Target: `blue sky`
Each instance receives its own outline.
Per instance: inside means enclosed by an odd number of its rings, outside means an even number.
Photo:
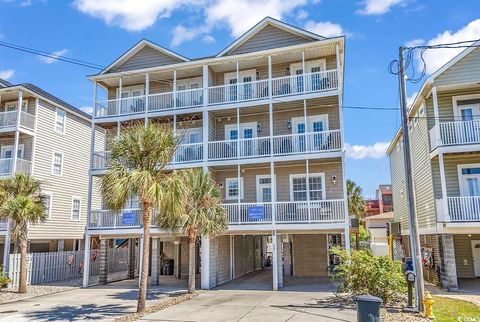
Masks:
[[[0,40],[103,65],[107,65],[142,38],[147,38],[190,58],[210,55],[218,52],[244,31],[267,15],[280,19],[294,25],[307,28],[324,36],[347,35],[344,105],[353,106],[398,107],[398,90],[395,76],[389,74],[387,68],[390,61],[398,56],[398,47],[403,44],[439,43],[480,38],[480,1],[390,0],[265,0],[261,2],[252,0],[104,0],[100,1],[88,0],[66,1],[54,0],[0,0]],[[362,186],[366,197],[373,197],[378,184],[390,182],[389,163],[383,152],[399,126],[400,116],[396,111],[364,111],[345,109],[345,132],[348,145],[347,176]],[[92,85],[85,77],[97,70],[50,60],[0,47],[0,76],[14,83],[32,82],[76,106],[87,110],[92,102]],[[427,53],[427,71],[432,72],[458,52],[448,49],[447,51]],[[412,96],[419,88],[409,83],[407,95]]]

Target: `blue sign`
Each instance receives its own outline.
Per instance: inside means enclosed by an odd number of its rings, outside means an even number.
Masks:
[[[405,260],[404,267],[405,271],[413,271],[413,262],[412,258],[406,258]]]
[[[251,220],[263,220],[264,218],[264,207],[262,206],[252,206],[248,207],[248,219]]]
[[[126,213],[122,213],[122,217],[121,221],[122,225],[135,225],[136,221],[136,213],[134,212],[124,212]]]

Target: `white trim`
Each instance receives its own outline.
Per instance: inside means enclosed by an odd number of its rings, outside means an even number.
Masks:
[[[462,95],[452,96],[452,105],[454,117],[456,119],[461,119],[461,113],[459,113],[459,110],[458,101],[460,101],[472,99],[480,99],[480,94],[469,94],[467,95]],[[476,104],[477,106],[477,108],[480,104]]]
[[[243,130],[252,128],[253,129],[252,134],[252,138],[257,138],[257,122],[248,122],[246,123],[240,123],[239,126],[239,133],[237,133],[238,139],[244,139],[243,134]],[[225,140],[231,140],[229,135],[231,130],[238,130],[238,128],[237,124],[225,124],[225,129],[224,134]]]
[[[43,191],[42,194],[46,196],[49,196],[49,204],[48,206],[49,210],[47,214],[47,219],[51,219],[52,218],[52,214],[53,198],[53,192],[45,191]]]
[[[468,168],[480,168],[480,163],[475,163],[473,164],[461,164],[457,165],[457,169],[458,181],[459,186],[460,196],[468,196],[466,193],[464,185],[463,178],[462,170]]]
[[[329,131],[328,114],[321,114],[319,115],[313,115],[307,116],[307,123],[305,126],[305,133],[312,133],[314,132],[309,130],[309,125],[313,124],[313,122],[317,121],[321,121],[325,124],[323,131]],[[298,134],[297,129],[297,125],[300,124],[305,123],[305,119],[302,115],[302,117],[295,117],[291,119],[292,125],[292,133],[294,134]]]
[[[226,178],[225,181],[225,200],[237,200],[238,198],[238,196],[230,196],[229,193],[229,182],[237,181],[238,177],[233,177],[235,178]],[[244,199],[244,182],[243,177],[239,177],[240,181],[239,187],[240,197],[239,199]]]
[[[326,188],[325,175],[324,171],[319,173],[310,173],[309,175],[309,179],[313,178],[314,177],[321,177],[322,183],[322,200],[326,200]],[[293,179],[296,178],[306,178],[306,174],[304,173],[302,174],[289,174],[289,179],[290,201],[294,201],[293,186]],[[306,182],[307,186],[310,182]]]
[[[265,202],[267,201],[260,200],[262,195],[260,188],[259,179],[271,178],[271,175],[269,174],[265,175],[256,175],[256,182],[255,180],[256,186],[256,201],[259,202]],[[273,200],[273,180],[271,180],[270,183],[271,195],[272,193],[271,200],[272,198],[271,203]],[[262,184],[262,186],[266,186],[266,184]],[[276,174],[274,176],[276,179]]]
[[[243,84],[243,77],[248,76],[246,77],[250,76],[252,78],[251,82],[255,82],[256,80],[256,69],[251,69],[247,70],[239,71],[238,75],[239,79],[237,81],[238,84]],[[230,72],[224,74],[224,85],[230,85],[229,81],[232,79],[237,79],[237,72]]]
[[[319,59],[305,62],[295,63],[291,63],[290,66],[290,76],[294,76],[297,74],[293,72],[300,69],[303,71],[301,75],[311,73],[309,70],[311,67],[315,67],[319,62],[320,64],[321,71],[325,71],[326,69],[326,59],[322,58],[324,59]]]
[[[7,112],[7,108],[13,106],[15,109],[11,111],[17,111],[18,107],[18,100],[14,101],[11,101],[5,102],[4,107],[4,111]],[[25,107],[25,110],[22,110],[26,112],[28,109],[28,99],[23,99],[22,97],[22,108]]]
[[[71,215],[70,220],[73,221],[80,221],[82,216],[81,217],[82,202],[82,198],[79,196],[72,196],[71,203]],[[79,201],[78,218],[79,219],[74,219],[73,216],[73,210],[74,201]]]
[[[63,174],[64,155],[64,153],[60,151],[53,150],[52,155],[52,156],[51,175],[58,176],[62,176]],[[62,156],[61,159],[61,163],[60,174],[58,174],[54,173],[54,166],[55,158],[55,154],[59,154]]]
[[[131,95],[133,91],[140,90],[141,90],[142,94],[137,97],[139,97],[145,95],[145,86],[143,85],[134,85],[130,86],[123,86],[121,87],[121,91],[122,93],[127,92],[129,96],[126,98],[132,98],[135,97]],[[119,87],[117,87],[116,90],[116,98],[120,99],[124,98],[120,95],[119,91]]]
[[[66,131],[67,116],[67,112],[64,110],[60,108],[56,107],[55,112],[54,133],[55,132],[64,135]],[[63,127],[62,131],[58,131],[57,129],[57,125],[59,118],[59,112],[64,113],[63,120]]]

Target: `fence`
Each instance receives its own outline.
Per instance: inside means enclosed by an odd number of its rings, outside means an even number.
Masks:
[[[31,253],[27,254],[27,284],[30,285],[52,283],[81,278],[83,274],[83,270],[84,250],[79,251],[52,252],[42,253]],[[113,248],[109,249],[108,262],[108,271],[112,273],[128,270],[128,247],[122,248]],[[18,287],[20,274],[20,263],[21,261],[20,254],[11,254],[9,261],[9,276],[12,287]],[[99,250],[92,250],[90,258],[90,276],[99,274],[99,261],[100,256],[94,254]]]

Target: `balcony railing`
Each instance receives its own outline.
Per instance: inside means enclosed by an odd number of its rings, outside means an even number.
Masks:
[[[222,204],[227,213],[228,221],[230,225],[286,223],[330,223],[345,222],[345,209],[344,200],[320,200],[316,201],[294,201],[271,203],[273,202],[234,203]],[[89,229],[106,229],[137,228],[141,227],[141,210],[136,208],[134,209],[125,209],[118,213],[108,210],[92,210],[89,217],[88,226]],[[272,212],[274,206],[276,211],[275,219],[274,221]]]
[[[203,159],[203,143],[192,143],[190,144],[183,144],[178,146],[174,158],[174,162],[177,163],[182,163],[195,162],[202,161]]]
[[[464,196],[460,197],[447,197],[446,202],[444,198],[436,199],[437,212],[438,216],[438,221],[443,222],[471,222],[480,221],[480,196]]]
[[[208,153],[209,160],[215,160],[230,159],[241,158],[258,157],[270,155],[270,137],[260,137],[258,138],[231,140],[214,141],[208,143],[208,147],[209,155]]]
[[[0,112],[0,129],[3,128],[15,127],[17,124],[17,119],[18,115],[17,111],[10,111],[8,112]],[[20,115],[20,126],[26,128],[30,130],[34,130],[35,124],[35,115],[33,115],[27,112],[21,110]]]
[[[7,230],[8,226],[8,220],[6,219],[0,219],[0,231],[4,231]]]
[[[5,159],[0,159],[0,176],[8,176],[13,174],[13,159],[11,158],[3,158]],[[31,174],[31,172],[32,162],[28,160],[18,158],[16,164],[16,171],[17,173],[21,172],[29,174]]]
[[[480,144],[480,120],[473,120],[471,121],[462,121],[442,122],[434,126],[430,131],[430,137],[432,145],[432,149],[438,146],[449,145],[477,144]],[[440,138],[437,137],[436,128],[439,125],[439,130]]]
[[[299,95],[338,89],[338,70],[331,70],[275,78],[271,79],[271,91],[272,97],[278,97],[294,95]],[[207,105],[215,105],[245,102],[265,99],[269,97],[269,80],[265,79],[256,81],[208,87],[208,100]],[[203,106],[204,102],[204,88],[197,88],[178,91],[152,94],[148,96],[147,112],[157,112],[166,110],[197,107]],[[138,114],[146,112],[146,95],[132,97],[99,101],[96,102],[95,111],[95,117],[100,118]]]

